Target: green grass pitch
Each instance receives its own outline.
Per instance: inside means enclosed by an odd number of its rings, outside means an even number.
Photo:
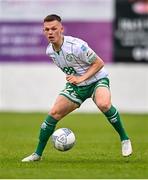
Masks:
[[[66,127],[73,130],[76,136],[76,144],[70,151],[64,152],[60,152],[54,149],[50,140],[44,152],[43,159],[42,161],[33,163],[22,163],[21,159],[33,152],[36,146],[39,132],[39,128],[43,120],[46,116],[46,114],[40,113],[0,113],[0,179],[23,179],[27,178],[34,179],[42,179],[46,178],[51,179],[108,179],[112,178],[125,179],[144,179],[148,178],[148,114],[122,114],[122,118],[124,121],[124,125],[130,136],[132,141],[134,153],[129,157],[125,158],[121,156],[121,149],[118,135],[107,121],[102,114],[72,114],[63,119],[57,126],[57,128]]]

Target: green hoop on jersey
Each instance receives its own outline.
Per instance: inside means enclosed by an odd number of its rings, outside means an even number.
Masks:
[[[87,98],[89,98],[93,97],[93,95],[98,87],[104,87],[109,88],[109,80],[106,76],[105,78],[103,78],[99,80],[98,81],[86,86],[77,86],[70,83],[66,83],[66,85],[64,89],[60,92],[60,95],[62,95],[66,97],[80,106]]]

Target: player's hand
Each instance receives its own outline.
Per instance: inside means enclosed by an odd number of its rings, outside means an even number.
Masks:
[[[81,76],[68,75],[67,74],[66,79],[69,83],[76,84],[74,85],[81,83],[83,80],[82,76]]]

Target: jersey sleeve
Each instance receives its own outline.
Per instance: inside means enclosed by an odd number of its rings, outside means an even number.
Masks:
[[[89,64],[91,64],[97,57],[96,53],[89,47],[87,43],[84,44],[83,43],[80,47],[79,52],[79,58],[83,61]]]

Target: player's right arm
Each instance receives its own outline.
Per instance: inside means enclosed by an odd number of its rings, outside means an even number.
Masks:
[[[82,75],[81,76],[69,75],[66,76],[66,80],[71,83],[74,84],[78,84],[88,79],[94,75],[101,69],[103,68],[104,64],[103,60],[97,56],[95,60],[93,60],[93,61],[90,65],[90,66],[86,72]]]
[[[92,77],[93,76],[99,71],[103,68],[104,64],[103,60],[98,56],[97,55],[87,44],[88,43],[84,43],[76,50],[79,51],[78,55],[80,60],[83,61],[89,65],[89,67],[86,72],[82,75],[81,76],[69,75],[66,76],[66,80],[71,83],[76,84],[78,84]]]

